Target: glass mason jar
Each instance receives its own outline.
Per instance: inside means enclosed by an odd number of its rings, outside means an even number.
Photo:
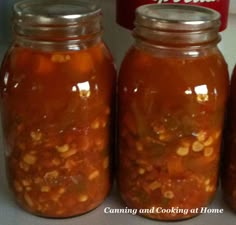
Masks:
[[[236,96],[235,98],[236,90],[236,65],[235,67],[232,76],[231,80],[230,97],[229,96],[228,110],[226,123],[225,136],[223,156],[223,160],[222,171],[221,181],[223,192],[224,199],[231,208],[236,212],[236,157],[236,122]]]
[[[219,14],[215,11],[202,7],[170,4],[166,5],[156,5],[152,4],[139,7],[136,12],[136,27],[133,32],[135,42],[128,52],[122,64],[119,77],[119,157],[118,184],[122,199],[129,207],[138,209],[139,214],[155,219],[164,220],[178,220],[192,217],[201,212],[201,207],[206,207],[213,198],[217,188],[221,138],[225,109],[228,93],[229,79],[227,65],[216,44],[220,41],[218,30],[219,26]]]
[[[15,39],[4,59],[1,71],[1,103],[3,130],[6,147],[6,167],[10,186],[19,205],[31,213],[42,216],[59,218],[73,216],[85,213],[97,207],[107,195],[111,187],[110,166],[111,134],[111,124],[114,101],[115,79],[115,71],[113,61],[109,52],[102,40],[101,10],[94,5],[82,1],[72,0],[41,0],[37,1],[22,1],[14,5],[14,23]]]

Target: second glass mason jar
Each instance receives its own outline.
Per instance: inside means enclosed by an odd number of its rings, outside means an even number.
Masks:
[[[178,220],[192,217],[202,212],[202,207],[206,207],[213,198],[217,188],[222,128],[224,119],[225,107],[228,95],[229,77],[226,63],[216,44],[220,41],[218,30],[220,24],[219,15],[216,11],[196,6],[177,5],[173,4],[163,5],[150,4],[139,7],[136,12],[135,28],[133,32],[135,42],[128,52],[122,64],[119,79],[119,154],[118,184],[122,199],[129,207],[138,209],[139,214],[150,218],[164,220]]]
[[[226,123],[225,136],[223,156],[223,161],[221,181],[224,199],[231,208],[236,212],[236,96],[236,67],[235,65],[231,79],[230,94],[228,106],[228,110]]]
[[[4,59],[1,71],[1,106],[4,137],[6,145],[6,167],[10,186],[18,203],[28,211],[41,216],[50,217],[68,217],[86,213],[99,205],[107,195],[111,187],[110,158],[112,128],[111,123],[114,103],[115,79],[115,71],[112,58],[101,38],[102,29],[101,22],[101,10],[96,6],[83,1],[69,0],[40,0],[38,1],[22,1],[14,5],[14,23],[15,39]]]

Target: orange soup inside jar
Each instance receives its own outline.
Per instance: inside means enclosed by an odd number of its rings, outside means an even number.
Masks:
[[[32,1],[19,2],[14,5],[14,22],[15,40],[6,55],[1,70],[1,100],[3,129],[5,142],[6,169],[10,186],[19,205],[29,212],[40,216],[62,218],[83,214],[93,209],[103,202],[111,187],[111,173],[110,168],[111,160],[112,126],[115,84],[115,71],[112,58],[101,38],[101,9],[93,5],[71,0],[63,1],[64,0],[52,1],[41,0],[36,2]]]
[[[221,179],[222,183],[223,195],[224,199],[229,206],[236,212],[236,157],[236,104],[236,65],[235,67],[232,76],[231,80],[230,93],[228,108],[226,128],[225,131],[225,136],[223,156],[222,176]]]
[[[136,26],[133,32],[135,43],[129,50],[122,64],[119,77],[119,157],[118,180],[119,191],[124,202],[128,207],[138,209],[139,214],[146,217],[159,220],[180,220],[193,217],[201,212],[201,207],[205,207],[212,201],[217,189],[222,128],[224,119],[225,107],[228,95],[229,77],[226,62],[217,47],[220,38],[218,33],[219,23],[219,14],[212,10],[196,6],[188,6],[171,4],[165,5],[156,5],[152,4],[139,7],[136,12]]]

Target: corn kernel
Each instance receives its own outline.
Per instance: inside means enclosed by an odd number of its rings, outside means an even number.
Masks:
[[[213,138],[211,136],[204,142],[204,146],[209,146],[213,144]]]
[[[91,96],[91,91],[89,90],[80,90],[80,97],[83,98],[87,98]]]
[[[96,120],[92,122],[91,127],[93,129],[98,129],[100,126],[100,124],[98,120]]]
[[[213,147],[206,147],[204,150],[204,155],[205,157],[209,157],[213,154],[214,150]]]
[[[34,132],[33,130],[30,134],[31,137],[33,141],[40,141],[42,137],[42,133],[38,131]]]
[[[161,133],[163,134],[159,134],[159,140],[165,142],[167,142],[171,140],[172,138],[171,134],[167,133]]]
[[[202,142],[206,140],[207,136],[207,132],[205,131],[200,131],[197,135],[197,140],[200,142]]]
[[[188,155],[189,151],[189,147],[179,147],[176,152],[177,154],[177,155],[181,156],[185,156]]]
[[[88,178],[90,180],[92,180],[99,176],[99,172],[100,171],[96,170],[90,174]]]
[[[68,151],[61,154],[62,157],[64,158],[68,158],[76,154],[77,152],[77,150],[76,149],[72,149]]]
[[[157,181],[155,181],[153,182],[148,185],[149,189],[153,191],[161,187],[161,183]]]
[[[88,196],[86,195],[82,195],[79,197],[79,201],[82,202],[86,202],[88,200]]]
[[[56,146],[56,148],[59,153],[63,153],[69,151],[69,149],[70,149],[68,144],[66,144],[62,146]]]
[[[214,186],[208,185],[207,187],[206,185],[205,191],[208,192],[213,192],[214,190]]]
[[[141,168],[139,168],[138,171],[139,174],[142,175],[146,172],[145,169]]]
[[[211,184],[210,183],[210,179],[207,179],[204,184],[207,185]]]
[[[195,152],[199,152],[203,150],[204,147],[205,146],[198,141],[195,141],[192,146],[192,150]]]
[[[32,200],[28,194],[26,192],[24,195],[24,198],[27,204],[31,207],[35,206],[34,205],[33,201]]]
[[[221,133],[221,131],[219,130],[215,132],[214,137],[216,139],[218,139],[220,137]]]
[[[174,193],[171,191],[168,191],[164,192],[164,197],[168,199],[173,199],[174,197]]]
[[[107,126],[107,121],[105,119],[101,121],[101,127],[104,128]]]
[[[209,95],[207,94],[198,94],[197,96],[197,100],[199,103],[206,102],[209,100]]]
[[[53,171],[48,172],[44,175],[44,179],[49,180],[50,180],[58,178],[59,174],[59,172],[55,170]]]
[[[36,161],[36,157],[32,155],[28,154],[27,154],[23,157],[23,161],[29,165],[31,165],[35,164]]]
[[[22,185],[26,187],[26,186],[30,186],[31,182],[32,181],[27,180],[23,180],[21,181]]]

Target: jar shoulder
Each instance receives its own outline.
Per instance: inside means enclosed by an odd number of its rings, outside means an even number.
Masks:
[[[207,80],[223,80],[227,83],[229,83],[229,79],[228,68],[227,64],[223,56],[220,51],[217,47],[205,49],[204,48],[196,50],[186,49],[156,49],[152,48],[146,49],[135,45],[130,48],[125,57],[122,63],[120,73],[120,79],[128,79],[126,75],[128,72],[130,77],[134,77],[134,79],[141,79],[139,78],[147,79],[148,77],[152,77],[155,79],[159,79],[159,77],[166,78],[171,78],[171,80],[177,80],[181,81],[185,76],[187,79],[202,80],[200,79]]]
[[[2,86],[6,85],[6,81],[4,85],[4,80],[14,80],[20,82],[30,81],[32,85],[33,82],[46,84],[51,82],[51,85],[55,85],[60,83],[63,85],[81,83],[89,81],[99,84],[102,86],[114,82],[116,73],[112,57],[108,49],[103,42],[102,42],[83,50],[51,51],[44,51],[40,49],[30,48],[26,48],[22,46],[14,45],[10,47],[4,58],[1,71],[1,78]]]

